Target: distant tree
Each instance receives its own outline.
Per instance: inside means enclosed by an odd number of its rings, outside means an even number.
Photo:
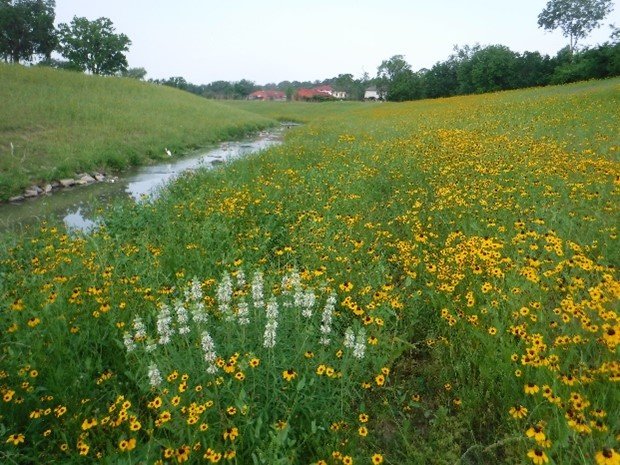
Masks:
[[[295,88],[291,85],[289,85],[285,90],[286,96],[286,100],[288,101],[292,101],[295,93]]]
[[[147,73],[146,69],[142,67],[138,67],[140,68],[129,68],[125,71],[121,71],[121,76],[139,80],[144,80],[145,77]]]
[[[234,93],[233,89],[233,85],[229,82],[220,80],[221,81],[215,81],[207,85],[202,95],[207,98],[218,99],[223,99],[232,98]]]
[[[56,32],[54,27],[55,11],[55,0],[0,0],[0,57],[6,61],[17,63],[22,60],[27,61],[33,61],[34,57],[38,55],[49,61],[51,54],[57,45]]]
[[[585,38],[594,29],[599,27],[602,21],[613,9],[613,0],[552,0],[547,3],[545,9],[538,15],[538,23],[539,27],[549,30],[561,29],[564,37],[569,38],[569,45],[571,53],[575,51],[579,40]]]
[[[111,20],[104,17],[91,21],[83,17],[74,17],[70,24],[63,23],[59,25],[60,53],[79,69],[90,72],[93,74],[110,75],[126,71],[128,65],[125,52],[128,52],[131,41],[125,34],[116,34]]]
[[[388,100],[393,100],[398,101],[409,100],[408,87],[413,75],[410,65],[405,60],[403,55],[394,55],[389,59],[382,62],[377,71],[377,87],[380,95],[384,94]]]
[[[458,63],[455,59],[451,58],[446,61],[436,63],[425,75],[425,92],[426,96],[431,98],[444,97],[455,95],[458,89],[458,82],[457,73]]]
[[[233,84],[233,92],[236,98],[246,98],[250,94],[257,88],[254,82],[245,79],[241,79],[243,80],[238,81]]]
[[[513,83],[515,88],[531,87],[545,85],[549,83],[550,76],[553,72],[553,68],[551,60],[547,55],[542,55],[538,52],[531,52],[527,51],[517,57],[513,74]]]
[[[609,26],[611,29],[610,40],[611,38],[612,43],[616,43],[620,41],[620,27],[615,26],[614,24],[610,24]]]
[[[514,88],[514,74],[517,55],[506,46],[498,45],[493,45],[481,49],[475,52],[470,59],[471,73],[470,77],[474,92],[478,93],[499,91]]]

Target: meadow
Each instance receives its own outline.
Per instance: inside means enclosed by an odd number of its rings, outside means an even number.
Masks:
[[[110,172],[164,158],[166,148],[176,155],[220,141],[238,138],[252,131],[274,125],[274,121],[241,111],[225,108],[218,104],[169,87],[145,84],[136,80],[94,76],[40,67],[11,66],[0,62],[0,179],[0,201],[5,200],[33,184],[71,177],[77,173],[95,170]]]
[[[620,79],[573,85],[398,104],[307,104],[232,102],[228,107],[267,118],[303,121],[304,125],[289,131],[284,145],[179,179],[153,202],[113,204],[104,211],[104,226],[89,235],[71,235],[51,222],[0,245],[0,461],[17,464],[38,463],[176,464],[181,463],[292,464],[619,464],[620,423],[618,277]]]

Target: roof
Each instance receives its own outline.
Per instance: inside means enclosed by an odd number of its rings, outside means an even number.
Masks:
[[[277,99],[286,98],[286,94],[283,92],[275,90],[260,90],[254,92],[249,95],[250,98],[261,99]]]

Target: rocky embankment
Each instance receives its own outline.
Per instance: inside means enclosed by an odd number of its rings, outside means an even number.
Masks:
[[[108,178],[105,173],[97,172],[90,173],[81,173],[72,178],[66,178],[40,185],[34,185],[26,189],[22,194],[9,198],[8,202],[20,202],[26,199],[40,197],[38,196],[49,195],[56,191],[71,188],[75,186],[80,186],[87,185],[108,180],[113,182],[114,178]]]

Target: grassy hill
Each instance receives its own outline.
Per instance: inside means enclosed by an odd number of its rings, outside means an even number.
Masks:
[[[275,122],[264,117],[221,105],[175,89],[153,85],[129,79],[92,76],[45,68],[15,66],[0,64],[0,184],[0,200],[5,199],[33,182],[56,179],[91,169],[121,169],[129,165],[141,164],[162,157],[166,147],[175,153],[225,139],[237,138],[246,132],[271,125]]]
[[[175,180],[154,202],[112,204],[102,214],[105,227],[82,237],[50,223],[0,244],[0,463],[180,463],[483,465],[618,464],[620,349],[620,254],[619,79],[566,86],[397,104],[298,104],[249,102],[231,104],[275,118],[291,117],[308,123],[291,131],[284,144],[214,169],[194,172]]]

